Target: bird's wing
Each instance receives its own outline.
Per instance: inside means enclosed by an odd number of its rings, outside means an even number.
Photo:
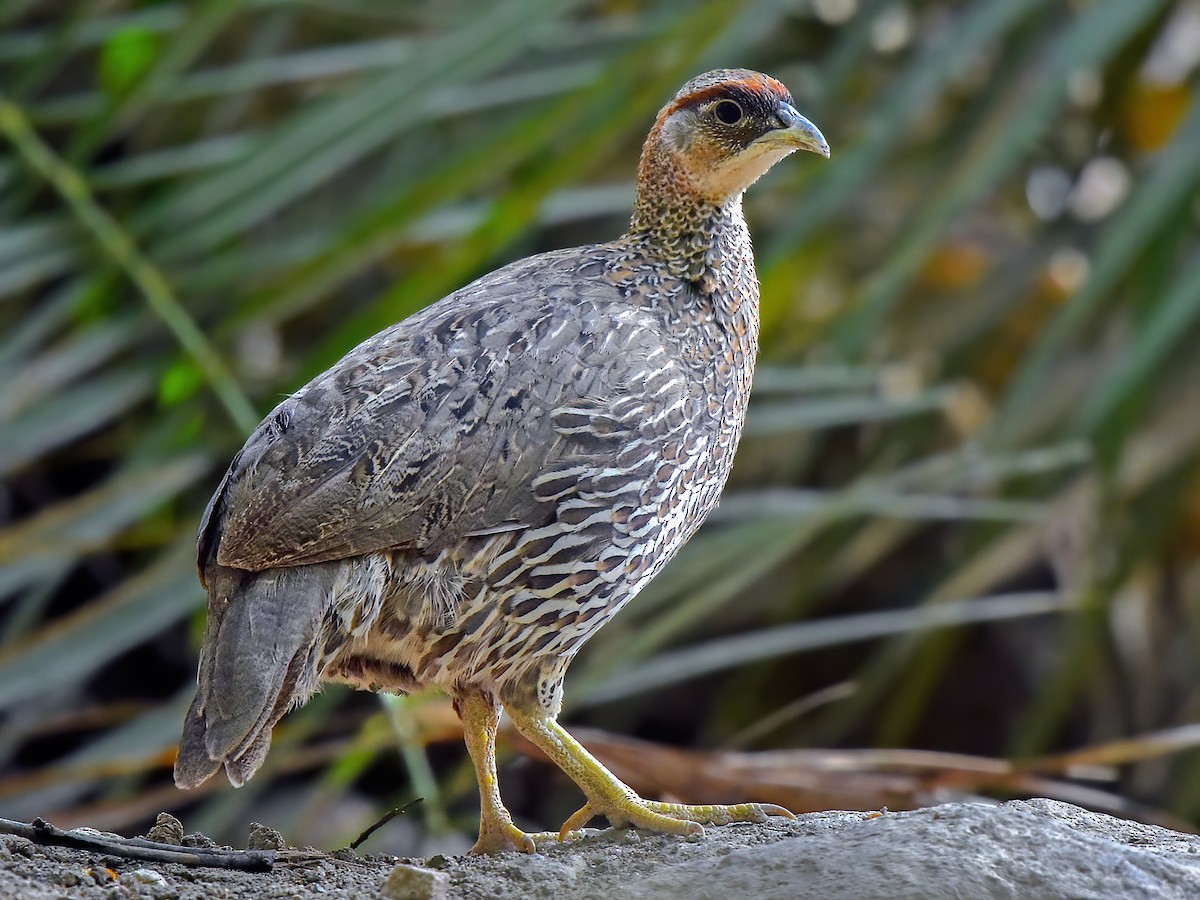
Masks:
[[[626,436],[647,418],[638,388],[630,389],[631,374],[647,356],[661,355],[658,334],[643,312],[621,302],[616,288],[598,279],[580,282],[560,264],[532,259],[492,274],[361,344],[334,366],[277,407],[254,432],[232,464],[210,505],[200,532],[200,571],[214,558],[222,566],[252,570],[325,561],[393,548],[436,549],[464,536],[546,524],[552,517],[561,486],[615,459]]]

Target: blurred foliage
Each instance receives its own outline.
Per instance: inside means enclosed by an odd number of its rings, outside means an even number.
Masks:
[[[423,795],[422,813],[395,821],[372,846],[396,851],[461,846],[474,827],[474,784],[442,701],[432,695],[385,701],[333,689],[281,723],[268,765],[246,789],[177,793],[167,774],[197,655],[203,600],[191,559],[198,512],[258,415],[366,336],[512,257],[613,236],[625,226],[639,144],[655,111],[689,75],[717,65],[747,65],[779,76],[832,143],[834,160],[789,159],[746,198],[763,280],[763,357],[746,435],[723,507],[666,572],[587,646],[568,678],[566,720],[684,747],[936,750],[1011,760],[991,772],[993,793],[1045,789],[1010,777],[1025,761],[1088,778],[1078,788],[1200,823],[1200,756],[1191,722],[1200,706],[1194,649],[1200,636],[1200,101],[1200,2],[1193,0],[751,0],[747,2],[473,2],[3,0],[0,11],[0,806],[5,815],[116,828],[144,827],[159,809],[183,810],[187,824],[236,841],[252,811],[298,840],[342,844],[388,808]],[[509,756],[505,793],[522,821],[556,827],[578,798],[538,765]],[[837,778],[844,765],[821,774],[819,796],[832,806],[864,802]]]

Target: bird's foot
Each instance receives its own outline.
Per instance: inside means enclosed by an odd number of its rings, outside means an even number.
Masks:
[[[723,825],[739,822],[763,823],[772,815],[794,819],[794,815],[784,807],[773,804],[747,803],[732,805],[692,805],[644,800],[631,791],[622,796],[592,799],[566,821],[560,832],[560,839],[581,828],[595,815],[605,816],[614,827],[630,826],[652,831],[687,836],[699,836],[704,834],[703,825]]]
[[[524,832],[512,822],[498,819],[481,828],[479,838],[469,852],[473,855],[490,855],[515,851],[531,854],[549,845],[558,844],[573,836],[565,832]]]
[[[774,804],[748,803],[733,805],[689,805],[644,800],[600,763],[550,715],[540,711],[532,712],[509,705],[508,712],[518,730],[536,746],[583,790],[588,802],[567,820],[560,832],[560,840],[581,829],[593,816],[605,816],[614,827],[631,826],[651,831],[687,836],[698,836],[704,833],[703,824],[722,825],[737,822],[763,823],[771,816],[794,817],[790,811]]]

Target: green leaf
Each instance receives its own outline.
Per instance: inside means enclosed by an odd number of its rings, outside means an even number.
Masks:
[[[193,454],[175,459],[148,469],[137,469],[119,473],[96,488],[81,495],[44,508],[35,515],[0,530],[0,563],[35,560],[41,558],[72,559],[104,548],[115,535],[198,481],[209,468],[209,462],[205,457]]]
[[[18,415],[5,425],[6,439],[0,446],[0,474],[19,469],[49,452],[111,423],[152,392],[152,379],[138,371],[108,371],[69,391],[58,394]]]
[[[960,627],[968,624],[1051,614],[1067,609],[1068,600],[1056,593],[1032,593],[1000,596],[945,604],[916,610],[899,610],[800,623],[716,640],[659,655],[649,661],[628,666],[591,684],[586,682],[573,692],[571,703],[575,708],[582,708],[652,691],[662,687],[725,669],[779,656],[906,633],[920,633],[936,629]]]
[[[104,44],[99,55],[99,81],[110,94],[119,94],[128,90],[141,79],[153,64],[160,51],[162,40],[159,34],[142,27],[128,26],[113,33]]]
[[[33,634],[17,647],[0,654],[0,710],[52,693],[64,687],[85,682],[101,666],[183,618],[202,603],[203,594],[191,564],[192,544],[190,537],[146,569],[78,611]],[[53,659],[53,667],[41,663]]]
[[[1030,408],[1038,402],[1039,394],[1057,360],[1064,355],[1068,342],[1079,335],[1088,325],[1117,282],[1182,205],[1188,203],[1200,181],[1200,154],[1195,153],[1200,137],[1200,104],[1194,104],[1187,120],[1124,205],[1104,227],[1093,252],[1087,278],[1040,335],[1028,354],[1022,359],[988,438],[992,444],[1010,443],[1026,431],[1020,426]],[[1105,413],[1096,405],[1102,402],[1111,406],[1112,400],[1101,401],[1095,394],[1089,402],[1086,425],[1092,428]],[[1177,289],[1188,290],[1185,283]]]
[[[925,200],[920,215],[903,230],[899,245],[892,251],[885,266],[870,278],[854,311],[838,324],[839,342],[851,359],[860,356],[867,348],[871,335],[940,239],[955,216],[989,190],[1023,158],[1051,123],[1067,96],[1067,80],[1072,73],[1098,64],[1135,33],[1167,0],[1099,0],[1069,22],[1038,66],[1036,75],[1000,94],[985,120],[980,123],[958,162],[944,175],[936,192]]]
[[[261,141],[254,151],[237,164],[196,182],[164,201],[151,215],[140,217],[135,227],[139,233],[154,232],[160,253],[170,256],[205,251],[248,228],[329,179],[419,121],[425,91],[449,79],[461,81],[483,73],[520,52],[539,32],[530,22],[544,23],[554,16],[565,14],[575,4],[531,0],[518,4],[500,4],[464,26],[422,46],[412,59],[338,96],[312,106]]]
[[[203,374],[195,364],[189,360],[178,360],[170,365],[159,379],[158,390],[159,402],[166,407],[178,406],[196,394],[204,384]]]

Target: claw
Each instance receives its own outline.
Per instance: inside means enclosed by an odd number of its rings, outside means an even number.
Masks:
[[[590,803],[587,803],[567,819],[562,826],[559,832],[559,840],[566,840],[568,835],[573,832],[578,831],[592,818],[597,814],[592,808]]]

